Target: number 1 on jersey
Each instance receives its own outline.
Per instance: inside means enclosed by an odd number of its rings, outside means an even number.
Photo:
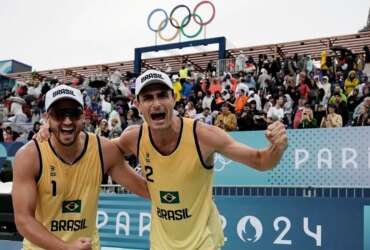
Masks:
[[[51,181],[52,187],[52,196],[56,196],[56,181],[54,180]]]

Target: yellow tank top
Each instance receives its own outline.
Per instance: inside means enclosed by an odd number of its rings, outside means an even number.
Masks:
[[[169,155],[163,155],[157,150],[152,142],[150,132],[146,123],[142,125],[139,138],[138,153],[139,162],[148,182],[148,186],[152,202],[151,209],[151,226],[150,239],[151,249],[155,250],[196,249],[219,249],[223,244],[224,238],[218,211],[212,199],[212,189],[213,171],[212,167],[207,167],[201,158],[199,146],[195,132],[196,122],[190,119],[181,118],[181,133],[175,150]]]
[[[103,168],[103,161],[99,139],[95,134],[85,133],[87,134],[83,151],[73,164],[68,164],[58,157],[55,151],[52,147],[49,141],[39,142],[35,141],[37,147],[39,152],[40,162],[40,176],[37,185],[38,194],[35,217],[42,224],[52,233],[66,242],[70,242],[81,237],[89,237],[92,239],[93,249],[96,250],[100,249],[99,237],[96,225],[97,206],[102,178]],[[28,250],[41,249],[26,239],[23,240],[24,250]]]

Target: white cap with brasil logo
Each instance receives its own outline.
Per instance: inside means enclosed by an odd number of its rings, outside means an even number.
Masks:
[[[80,90],[71,87],[66,85],[60,85],[54,88],[53,88],[46,93],[45,102],[45,109],[47,112],[52,105],[52,104],[61,99],[71,99],[75,101],[81,105],[83,108],[83,97],[80,91]]]
[[[135,96],[138,96],[141,90],[145,87],[151,84],[156,83],[161,83],[165,85],[171,89],[173,89],[172,84],[172,82],[167,74],[164,73],[156,70],[147,70],[136,79],[135,86]]]

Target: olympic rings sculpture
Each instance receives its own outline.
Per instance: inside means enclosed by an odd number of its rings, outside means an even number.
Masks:
[[[165,10],[160,8],[155,9],[148,15],[147,22],[148,28],[159,35],[160,38],[165,41],[172,41],[179,35],[180,31],[182,35],[188,38],[193,38],[199,35],[202,31],[205,26],[212,22],[215,16],[216,12],[215,7],[211,1],[200,1],[194,8],[192,13],[189,7],[183,4],[178,5],[174,7],[171,11],[169,17]],[[209,4],[212,9],[212,15],[207,21],[203,21],[203,19],[196,13],[200,6],[204,5]],[[164,18],[159,24],[157,28],[153,28],[150,21],[153,15],[158,12],[163,13]],[[188,26],[192,19],[199,26],[198,30],[193,34],[187,34],[185,31],[185,27]],[[181,22],[180,22],[174,17],[174,13],[181,8],[185,8],[188,14],[183,18]],[[175,34],[169,37],[164,37],[161,32],[166,28],[169,23],[172,27],[176,29]]]

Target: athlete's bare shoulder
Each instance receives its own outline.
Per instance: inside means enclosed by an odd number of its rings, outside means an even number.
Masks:
[[[120,137],[112,140],[124,154],[136,154],[137,148],[141,127],[141,125],[131,125],[126,128],[122,133]]]
[[[218,151],[218,148],[230,140],[229,137],[225,131],[215,126],[206,124],[202,122],[197,122],[196,129],[196,133],[201,149],[205,150],[205,151],[207,155],[216,151]]]
[[[14,162],[13,169],[16,169],[21,168],[23,172],[24,171],[32,174],[36,174],[39,173],[40,163],[41,158],[40,160],[41,155],[39,151],[35,141],[31,140],[20,148],[16,153]]]

